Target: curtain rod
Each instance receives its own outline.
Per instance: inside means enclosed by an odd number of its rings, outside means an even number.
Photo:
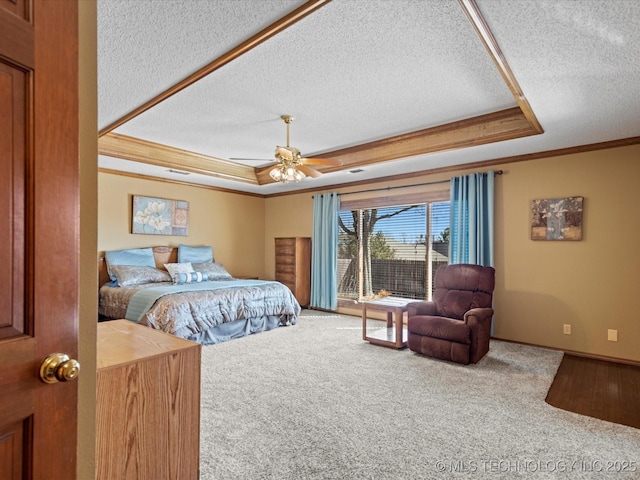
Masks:
[[[362,190],[350,192],[340,193],[335,193],[340,196],[353,194],[364,193],[379,191],[387,191],[395,189],[404,188],[409,188],[419,186],[423,186],[439,184],[448,183],[451,181],[449,180],[438,181],[421,183],[407,185],[393,186],[384,187],[372,189]],[[498,170],[493,173],[496,175],[502,175],[504,170]],[[486,173],[485,171],[480,173]]]

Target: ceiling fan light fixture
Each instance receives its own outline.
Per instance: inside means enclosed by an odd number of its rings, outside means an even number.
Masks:
[[[304,173],[299,170],[294,168],[293,171],[293,178],[295,182],[298,182],[305,178],[306,176]]]
[[[298,182],[305,178],[306,176],[304,173],[297,169],[295,165],[283,163],[274,167],[269,173],[270,177],[275,181],[283,183]]]
[[[341,161],[307,158],[302,157],[299,149],[290,145],[290,133],[289,128],[293,118],[290,114],[280,116],[286,125],[286,146],[276,146],[274,154],[278,164],[269,171],[269,175],[274,181],[284,183],[295,182],[299,182],[308,176],[315,178],[322,174],[306,164],[321,165],[340,165]]]
[[[275,181],[280,182],[284,182],[282,173],[281,168],[278,166],[272,169],[269,173],[270,177]]]

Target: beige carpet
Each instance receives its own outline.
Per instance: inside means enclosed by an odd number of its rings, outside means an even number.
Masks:
[[[365,343],[361,338],[360,319],[305,310],[297,325],[203,348],[201,444],[201,479],[326,479],[571,478],[640,478],[640,430],[556,409],[543,401],[563,355],[559,352],[492,340],[490,353],[476,365],[464,366],[428,359],[407,350],[398,351]]]

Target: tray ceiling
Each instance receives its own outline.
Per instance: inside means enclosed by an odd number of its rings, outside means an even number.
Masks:
[[[100,168],[262,194],[268,194],[357,181],[638,136],[640,132],[640,56],[638,52],[640,3],[629,0],[606,1],[491,1],[335,0],[328,2],[226,0],[217,2],[164,0],[98,0]],[[325,176],[292,184],[271,184],[263,168],[273,157],[274,146],[286,141],[282,114],[294,115],[290,142],[306,155],[342,158],[345,167],[324,169]],[[233,53],[265,29],[274,34],[237,54]],[[293,12],[303,8],[314,10],[287,23]],[[482,116],[494,124],[484,127],[472,120]],[[486,49],[486,39],[493,40],[498,52]],[[183,159],[185,175],[168,171],[179,170]],[[233,161],[237,158],[265,159],[261,161]],[[495,112],[517,112],[507,118]],[[508,121],[508,133],[497,130]],[[492,135],[474,142],[487,131]],[[348,173],[357,166],[361,173]],[[480,18],[468,18],[475,11]]]

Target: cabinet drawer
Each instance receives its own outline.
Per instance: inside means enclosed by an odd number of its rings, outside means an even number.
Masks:
[[[276,265],[285,265],[294,264],[295,262],[295,257],[292,255],[282,255],[276,254]]]
[[[296,238],[291,237],[293,238],[275,238],[275,240],[276,246],[283,245],[295,246],[296,242]]]
[[[276,272],[276,280],[282,283],[289,283],[295,285],[296,279],[295,275],[293,274],[286,273]]]
[[[288,288],[295,296],[296,293],[296,289],[294,284],[285,282],[281,282],[284,286]]]
[[[276,247],[275,251],[277,256],[280,255],[294,256],[295,252],[295,242],[291,242],[293,243],[276,243]]]
[[[296,271],[296,269],[295,265],[291,264],[279,264],[277,265],[276,266],[276,274],[288,274],[295,275]]]

